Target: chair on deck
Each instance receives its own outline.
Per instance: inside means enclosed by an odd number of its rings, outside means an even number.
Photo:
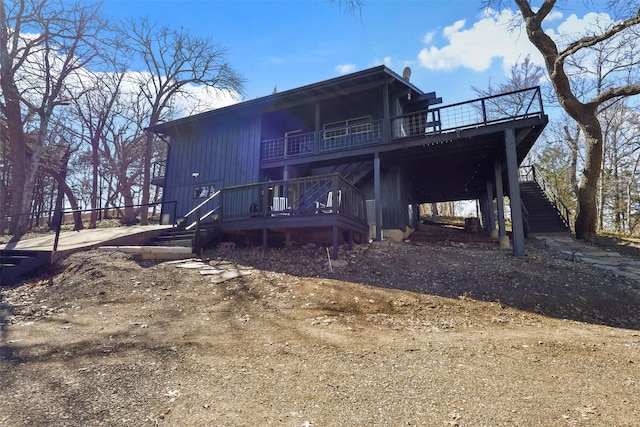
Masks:
[[[333,191],[329,191],[327,197],[326,205],[316,201],[316,213],[334,213],[333,204]],[[337,206],[335,212],[338,212],[341,205],[341,199],[342,191],[338,189],[337,196]]]
[[[273,204],[271,207],[271,216],[276,216],[289,215],[288,209],[289,209],[288,205],[288,201],[287,197],[273,197]]]

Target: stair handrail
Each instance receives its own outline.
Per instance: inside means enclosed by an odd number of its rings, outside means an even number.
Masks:
[[[220,206],[218,206],[204,214],[205,215],[200,216],[199,220],[202,221],[211,216],[215,213],[220,209]],[[190,230],[196,226],[198,222],[197,220],[189,225],[184,229],[189,230]]]
[[[565,203],[560,197],[553,186],[539,173],[537,173],[535,165],[530,165],[531,174],[533,179],[540,187],[544,192],[548,199],[552,202],[559,213],[563,221],[568,228],[571,229],[571,212]]]
[[[184,217],[184,221],[186,221],[189,217],[215,198],[221,193],[221,190],[219,190],[215,192],[210,196],[187,213]],[[201,220],[207,218],[205,217],[206,218],[201,218]],[[208,212],[211,213],[213,212]]]

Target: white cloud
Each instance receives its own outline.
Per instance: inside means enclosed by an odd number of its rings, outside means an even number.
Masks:
[[[183,93],[177,96],[174,101],[174,105],[179,112],[181,116],[186,116],[219,108],[235,104],[241,101],[240,95],[232,90],[231,92],[200,85],[188,85],[183,88]]]
[[[424,44],[428,44],[431,43],[434,38],[436,34],[436,32],[434,31],[430,31],[432,32],[429,32],[424,36],[423,41]]]
[[[549,13],[545,19],[545,22],[549,22],[553,21],[560,20],[563,18],[563,13],[559,11],[553,11]]]
[[[466,22],[466,20],[459,20],[454,23],[454,24],[450,26],[446,26],[443,31],[444,38],[445,37],[449,39],[456,33],[460,31],[459,30],[463,28]]]
[[[353,72],[356,68],[356,64],[340,64],[342,65],[337,65],[335,68],[336,72],[341,75]]]
[[[174,114],[172,118],[179,118],[223,107],[237,103],[241,101],[241,96],[235,91],[225,91],[203,85],[198,85],[188,84],[182,88],[181,92],[175,94],[170,105],[174,108]],[[142,102],[141,93],[153,94],[153,88],[152,77],[150,73],[146,72],[127,71],[125,75],[121,86],[122,92],[120,96],[125,102],[125,104],[134,105],[132,104]],[[135,108],[142,109],[148,109],[149,107],[146,101]]]
[[[586,36],[591,34],[603,32],[603,29],[611,26],[614,22],[607,13],[599,13],[589,12],[582,19],[573,14],[569,16],[554,29],[547,30],[547,33],[558,43],[560,48],[562,48],[577,38]]]
[[[506,73],[516,61],[530,55],[535,63],[542,64],[542,57],[529,42],[524,31],[511,31],[509,25],[514,17],[514,13],[508,9],[498,12],[487,8],[480,19],[469,28],[464,20],[457,21],[443,30],[442,35],[449,43],[441,48],[432,45],[424,48],[420,51],[418,56],[421,66],[431,69],[440,69],[449,70],[457,68],[468,68],[479,72],[486,71],[491,65],[494,60],[501,60]]]
[[[523,58],[529,55],[534,64],[544,66],[542,56],[528,40],[523,21],[520,28],[513,28],[515,12],[506,8],[500,12],[487,8],[477,21],[469,26],[465,20],[459,20],[444,28],[440,34],[428,33],[423,40],[426,45],[418,54],[419,65],[432,70],[452,70],[458,68],[465,68],[480,72],[487,71],[494,61],[501,61],[504,72],[508,75],[512,66]],[[609,14],[590,12],[580,18],[574,14],[566,17],[560,12],[552,12],[545,20],[546,31],[558,44],[560,48],[579,37],[589,34],[601,33],[603,28],[611,26],[613,22]],[[435,43],[438,35],[447,42],[439,48]]]

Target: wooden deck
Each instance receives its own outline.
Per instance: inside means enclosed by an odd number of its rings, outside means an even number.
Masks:
[[[189,228],[193,228],[197,217],[200,217],[200,226],[216,226],[220,231],[229,233],[242,232],[248,235],[255,231],[261,232],[265,246],[269,233],[289,234],[304,231],[307,235],[311,230],[319,231],[323,230],[331,236],[331,242],[336,251],[341,240],[347,243],[352,243],[355,234],[362,242],[369,233],[366,211],[365,195],[336,173],[327,175],[265,182],[223,189],[200,206],[194,213],[193,218],[185,218]]]

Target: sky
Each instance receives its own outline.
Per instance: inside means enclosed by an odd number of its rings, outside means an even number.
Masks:
[[[360,11],[353,14],[343,11],[337,2],[316,0],[104,0],[103,12],[113,20],[147,15],[158,23],[186,29],[193,34],[209,37],[227,49],[228,60],[246,80],[244,101],[272,94],[275,87],[280,92],[384,64],[400,75],[407,65],[412,69],[411,82],[426,92],[435,91],[445,105],[477,98],[471,87],[487,89],[490,83],[505,82],[511,65],[530,54],[534,62],[542,64],[542,60],[522,31],[509,32],[507,24],[516,9],[498,11],[483,9],[480,0],[363,0],[364,4]],[[584,31],[599,13],[607,13],[605,1],[592,1],[587,8],[583,0],[560,0],[561,9],[550,17],[545,25],[547,31],[555,35]]]

